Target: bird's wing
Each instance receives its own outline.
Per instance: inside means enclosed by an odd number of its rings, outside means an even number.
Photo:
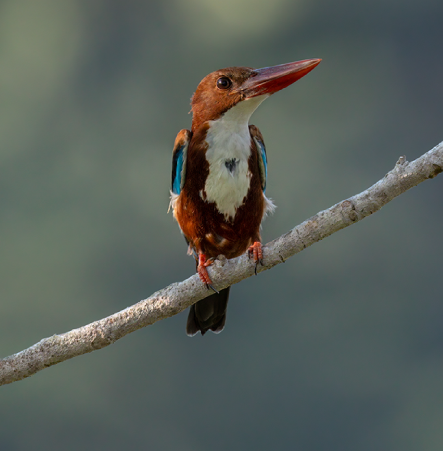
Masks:
[[[172,163],[172,174],[171,189],[173,194],[179,195],[184,185],[186,176],[186,167],[187,151],[188,147],[191,137],[191,133],[189,130],[183,129],[178,134],[175,141],[173,150]]]
[[[263,193],[266,189],[267,169],[267,157],[266,150],[262,134],[256,126],[250,124],[249,128],[250,132],[252,138],[255,143],[257,149],[258,159],[259,172]]]

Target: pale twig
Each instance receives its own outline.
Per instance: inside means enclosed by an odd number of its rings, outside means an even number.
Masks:
[[[11,383],[30,376],[43,369],[66,360],[107,346],[131,332],[177,314],[199,300],[211,294],[200,281],[197,274],[180,283],[175,283],[155,293],[147,299],[110,316],[66,333],[46,338],[25,350],[0,360],[0,385]],[[404,157],[400,157],[394,168],[385,177],[363,192],[339,203],[317,214],[282,236],[264,246],[264,266],[259,266],[258,272],[269,269],[297,253],[337,231],[357,222],[375,212],[394,198],[420,183],[437,175],[443,171],[443,141],[433,149],[409,164]],[[254,274],[255,264],[245,255],[230,261],[220,256],[210,268],[210,275],[215,287],[219,290],[236,283]]]

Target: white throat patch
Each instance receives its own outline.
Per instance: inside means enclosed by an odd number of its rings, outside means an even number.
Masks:
[[[209,173],[205,186],[206,201],[215,203],[219,212],[223,214],[226,220],[233,220],[237,209],[242,205],[248,192],[252,175],[249,170],[248,161],[250,154],[251,139],[248,126],[249,118],[255,110],[269,95],[263,95],[241,101],[218,119],[214,121],[209,121],[209,129],[207,133],[206,140],[208,147],[206,154],[206,158],[209,164]]]

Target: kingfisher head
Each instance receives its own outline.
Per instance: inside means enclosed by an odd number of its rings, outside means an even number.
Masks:
[[[312,70],[320,63],[321,59],[309,59],[300,61],[258,69],[246,67],[230,67],[213,72],[206,76],[199,84],[191,102],[193,117],[192,129],[194,130],[200,125],[206,122],[229,116],[230,119],[247,123],[252,114],[261,102],[274,93],[283,89],[301,78]],[[229,115],[225,114],[229,111]]]

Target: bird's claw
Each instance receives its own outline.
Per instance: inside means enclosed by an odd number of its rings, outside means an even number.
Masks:
[[[206,284],[207,289],[211,289],[213,291],[217,294],[220,294],[220,292],[216,290],[213,286],[213,285],[210,284]]]
[[[259,262],[264,267],[263,258],[262,246],[260,242],[254,242],[248,249],[248,256],[249,258],[253,257],[255,262],[255,275],[257,275],[257,269]]]
[[[210,277],[207,270],[207,267],[212,265],[214,261],[214,258],[205,259],[207,257],[203,254],[199,254],[199,263],[197,268],[197,272],[202,282],[206,287],[208,289],[212,289],[215,293],[219,294],[219,292],[213,287],[211,278]]]

